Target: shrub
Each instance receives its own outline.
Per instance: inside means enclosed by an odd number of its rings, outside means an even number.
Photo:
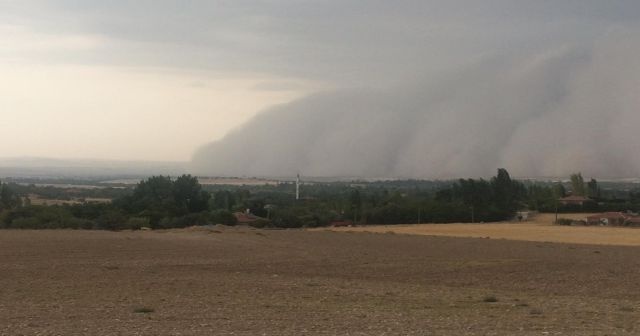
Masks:
[[[150,227],[150,221],[148,218],[140,217],[130,217],[124,225],[124,229],[135,230],[139,230],[143,227]]]
[[[134,313],[141,313],[143,314],[152,313],[156,311],[152,308],[144,307],[134,308]]]
[[[210,214],[207,212],[203,212],[199,213],[194,213],[179,217],[172,217],[163,218],[154,228],[166,229],[177,228],[183,228],[191,226],[200,226],[209,225],[213,224],[211,218]]]
[[[248,225],[255,228],[263,228],[272,227],[272,223],[266,220],[256,220],[258,221],[250,222]]]
[[[210,215],[210,219],[213,223],[226,225],[233,226],[237,224],[237,218],[230,211],[220,209],[222,210],[216,210],[212,211]]]
[[[126,228],[125,224],[128,220],[128,218],[123,212],[115,210],[111,210],[104,213],[104,214],[97,218],[96,222],[97,224],[97,228],[107,230],[120,230]]]
[[[490,295],[483,297],[483,302],[489,303],[493,303],[498,302],[498,298],[497,300],[496,296]]]
[[[570,219],[564,218],[560,218],[554,223],[557,225],[570,226],[572,225],[574,221]]]

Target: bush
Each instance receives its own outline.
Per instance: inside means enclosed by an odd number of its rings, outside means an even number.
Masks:
[[[74,229],[89,230],[97,229],[98,225],[93,221],[79,218],[72,217],[66,220],[65,219],[65,223],[64,228]]]
[[[155,312],[155,309],[147,307],[141,307],[133,309],[134,313],[146,314]]]
[[[557,225],[570,226],[572,225],[574,221],[570,219],[564,218],[559,218],[556,222],[555,224]]]
[[[123,212],[115,210],[110,210],[105,213],[101,216],[97,218],[96,223],[97,221],[97,228],[107,230],[113,230],[113,231],[125,229],[126,228],[125,224],[128,220],[128,218]]]
[[[210,225],[214,223],[212,223],[210,214],[207,212],[203,212],[199,213],[194,213],[179,217],[169,218],[165,218],[161,220],[157,227],[163,229],[179,228],[183,228],[191,226],[199,226]]]
[[[213,223],[218,224],[233,226],[237,224],[237,218],[230,211],[226,210],[213,210],[210,215],[210,219]]]
[[[261,229],[263,228],[272,227],[272,223],[266,220],[258,220],[256,221],[250,222],[248,225],[252,227]]]
[[[57,206],[29,206],[10,210],[4,213],[2,217],[2,227],[6,228],[29,229],[41,229],[64,228],[72,228],[76,224],[72,221],[73,217],[68,211],[61,207]]]
[[[41,221],[34,217],[30,217],[32,218],[18,218],[12,221],[11,222],[9,226],[10,228],[19,229],[42,229],[46,228],[46,224],[41,222]]]
[[[124,229],[135,230],[139,230],[144,227],[150,227],[150,221],[148,218],[140,217],[132,217],[127,220],[127,221],[124,226]]]
[[[489,303],[493,303],[498,302],[498,300],[495,296],[491,295],[487,296],[486,295],[483,299],[483,302]]]

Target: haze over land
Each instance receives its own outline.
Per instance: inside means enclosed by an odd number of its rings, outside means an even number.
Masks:
[[[0,157],[21,156],[67,158],[87,157],[112,160],[192,161],[190,172],[202,175],[263,176],[328,176],[440,178],[493,175],[497,167],[505,167],[515,176],[565,176],[574,171],[597,177],[639,177],[640,157],[634,152],[640,140],[640,94],[639,27],[640,3],[630,0],[607,1],[593,0],[525,1],[498,0],[312,1],[57,1],[8,1],[0,4],[0,91],[0,111],[5,126],[0,134]]]

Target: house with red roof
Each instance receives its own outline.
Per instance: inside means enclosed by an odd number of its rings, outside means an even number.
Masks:
[[[630,213],[616,212],[607,212],[593,215],[587,217],[587,225],[615,226],[640,226],[640,217]]]

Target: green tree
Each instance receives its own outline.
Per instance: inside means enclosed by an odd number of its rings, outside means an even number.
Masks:
[[[498,211],[505,217],[509,217],[517,210],[518,204],[517,202],[520,195],[524,191],[524,187],[516,181],[512,180],[507,170],[503,168],[499,168],[497,174],[491,181],[494,203]]]
[[[361,214],[362,206],[362,198],[359,190],[355,188],[351,191],[349,202],[350,204],[350,208],[353,214],[354,222],[357,222],[358,218],[358,215]]]
[[[586,196],[586,192],[584,180],[581,174],[582,173],[577,173],[570,176],[572,188],[572,194],[576,196]]]
[[[587,184],[588,196],[592,198],[599,198],[601,195],[601,190],[598,185],[598,182],[594,179],[592,178]]]
[[[566,197],[567,193],[565,188],[562,183],[558,183],[554,185],[553,190],[555,198],[561,198]]]
[[[8,184],[0,182],[0,210],[5,209],[9,209],[17,207],[22,205],[22,201],[21,199]]]
[[[221,190],[216,192],[215,193],[213,198],[212,205],[213,209],[221,209],[225,210],[230,211],[234,208],[235,204],[235,197],[233,193],[227,190]]]
[[[190,175],[182,175],[174,181],[172,187],[174,200],[176,204],[176,208],[183,214],[201,212],[209,209],[209,204],[210,194],[202,190],[197,178]]]
[[[115,204],[131,214],[143,217],[149,218],[152,226],[156,225],[164,218],[170,218],[209,210],[209,202],[210,194],[202,190],[201,186],[195,177],[188,175],[184,175],[173,181],[169,176],[154,176],[140,182],[136,187],[131,195],[122,199],[116,200]]]

